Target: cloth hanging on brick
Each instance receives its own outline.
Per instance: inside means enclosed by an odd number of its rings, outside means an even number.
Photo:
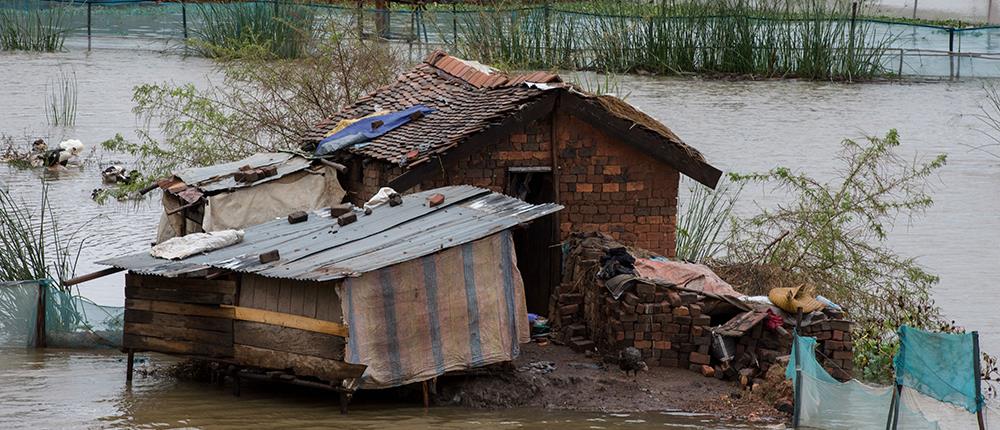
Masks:
[[[635,261],[635,271],[637,276],[644,278],[654,279],[675,285],[683,289],[718,298],[724,297],[737,298],[745,296],[739,293],[730,285],[723,280],[705,265],[670,261],[663,261],[641,258]]]
[[[422,104],[419,104],[403,110],[382,115],[362,117],[333,134],[326,137],[319,142],[315,151],[315,156],[324,156],[332,154],[346,147],[369,141],[385,134],[423,115],[431,114],[434,110]]]
[[[601,268],[597,275],[601,279],[607,280],[620,275],[635,275],[635,268],[634,266],[636,259],[628,253],[627,249],[623,247],[608,249],[605,255],[600,258]]]

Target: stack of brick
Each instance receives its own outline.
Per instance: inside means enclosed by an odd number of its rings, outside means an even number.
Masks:
[[[809,336],[817,338],[817,359],[833,377],[843,381],[851,378],[853,374],[853,347],[851,331],[851,322],[847,320],[832,319],[816,322],[803,328],[802,332],[804,336]]]
[[[617,301],[604,288],[602,294],[586,295],[585,299],[593,300],[587,304],[602,311],[599,317],[587,322],[596,336],[598,350],[608,354],[613,354],[627,347],[635,347],[641,351],[646,362],[649,366],[688,367],[698,367],[710,364],[711,317],[702,313],[700,303],[703,297],[691,292],[682,292],[661,286],[642,283],[637,283],[633,291],[627,292]]]

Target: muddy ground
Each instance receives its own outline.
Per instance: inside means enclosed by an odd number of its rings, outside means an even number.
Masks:
[[[531,343],[523,346],[521,356],[510,365],[499,367],[469,375],[443,377],[439,379],[435,403],[494,409],[517,407],[535,407],[557,409],[613,412],[662,411],[702,412],[744,421],[781,421],[787,417],[758,395],[754,396],[734,382],[721,380],[684,369],[652,367],[636,376],[628,376],[614,363],[603,363],[601,359],[577,353],[564,346]]]

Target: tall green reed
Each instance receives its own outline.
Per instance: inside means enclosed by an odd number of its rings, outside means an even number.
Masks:
[[[727,229],[733,220],[732,215],[733,209],[743,186],[735,186],[729,181],[720,181],[715,190],[710,189],[700,184],[692,184],[689,198],[683,205],[677,220],[676,258],[699,263],[718,256],[729,242],[729,236]]]
[[[69,6],[51,6],[39,1],[33,1],[16,4],[7,4],[11,7],[0,7],[0,50],[16,50],[50,52],[62,50],[67,33],[70,29],[67,14]]]
[[[33,315],[34,299],[37,295],[37,288],[30,284],[14,285],[1,285],[22,281],[41,280],[51,280],[54,285],[50,285],[53,293],[70,293],[69,287],[63,287],[60,282],[74,276],[84,241],[80,236],[83,229],[89,222],[81,222],[72,229],[66,230],[57,223],[54,210],[50,203],[47,185],[43,183],[39,190],[39,207],[35,210],[28,209],[24,202],[14,198],[6,189],[0,187],[0,329],[9,334],[25,328],[13,325],[23,325],[25,315]],[[81,321],[82,316],[74,301],[60,300],[46,300],[46,318],[49,330],[68,329]]]
[[[315,31],[316,13],[311,7],[302,5],[265,2],[249,2],[245,3],[200,3],[196,4],[200,22],[193,27],[194,40],[191,45],[203,55],[211,58],[224,57],[247,46],[264,46],[275,58],[288,59],[299,58],[306,54],[310,42]]]
[[[57,79],[49,81],[47,85],[47,94],[48,98],[46,108],[46,116],[49,124],[56,126],[69,126],[75,124],[77,113],[78,87],[78,83],[75,72],[67,73],[63,70]]]
[[[630,2],[595,0],[584,5],[576,4],[564,10],[554,6],[517,7],[505,2],[494,8],[472,15],[467,19],[460,49],[462,55],[516,68],[572,68],[621,73],[648,72],[663,74],[706,73],[768,78],[793,77],[812,79],[870,79],[891,74],[885,67],[891,35],[877,33],[873,25],[864,20],[850,21],[850,3],[845,1],[807,0],[782,0],[766,2],[750,0],[664,0],[653,6],[638,7]],[[515,19],[520,14],[532,19]]]

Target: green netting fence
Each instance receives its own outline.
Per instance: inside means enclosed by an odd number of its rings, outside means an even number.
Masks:
[[[472,43],[485,22],[508,22],[488,50],[516,49],[535,62],[525,66],[543,68],[547,66],[596,70],[608,67],[608,42],[594,42],[613,29],[615,37],[646,33],[657,27],[684,29],[671,23],[686,19],[683,15],[662,17],[588,12],[573,3],[536,3],[517,8],[491,9],[480,5],[445,2],[420,5],[407,2],[389,2],[389,8],[375,9],[372,2],[309,3],[281,1],[207,3],[174,1],[160,2],[133,0],[86,0],[68,1],[0,0],[0,10],[26,10],[34,8],[59,8],[68,34],[67,48],[170,49],[183,47],[185,38],[192,37],[193,30],[204,24],[204,10],[211,8],[233,8],[248,4],[281,5],[291,4],[307,9],[316,16],[315,25],[320,26],[332,22],[368,37],[376,36],[405,45],[412,61],[435,49],[445,48],[467,56],[483,55],[493,62],[519,58],[508,52],[506,58],[498,58],[498,52],[484,52],[483,45]],[[853,20],[846,16],[821,18],[836,23],[840,31],[864,31],[866,36],[854,42],[865,46],[841,46],[836,49],[874,50],[868,52],[886,75],[945,77],[1000,77],[1000,25],[963,28],[898,22],[860,17]],[[756,20],[748,28],[762,34],[775,31],[770,18],[748,17],[716,17]],[[616,54],[627,59],[654,48],[625,41]],[[774,46],[755,46],[750,48],[757,60],[738,59],[742,61],[765,61],[776,55]],[[699,46],[697,58],[725,54],[726,50],[718,46]],[[790,20],[780,24],[795,31],[812,20]],[[670,59],[653,58],[667,69],[686,66]],[[651,38],[645,45],[670,42],[665,34]],[[800,45],[783,47],[789,51],[808,49],[804,40]],[[865,59],[863,53],[844,57]],[[802,56],[784,54],[793,59]]]
[[[124,321],[124,308],[99,305],[81,296],[60,288],[51,280],[33,280],[16,282],[0,282],[0,347],[36,347],[40,346],[70,348],[86,348],[99,347],[120,348]]]

